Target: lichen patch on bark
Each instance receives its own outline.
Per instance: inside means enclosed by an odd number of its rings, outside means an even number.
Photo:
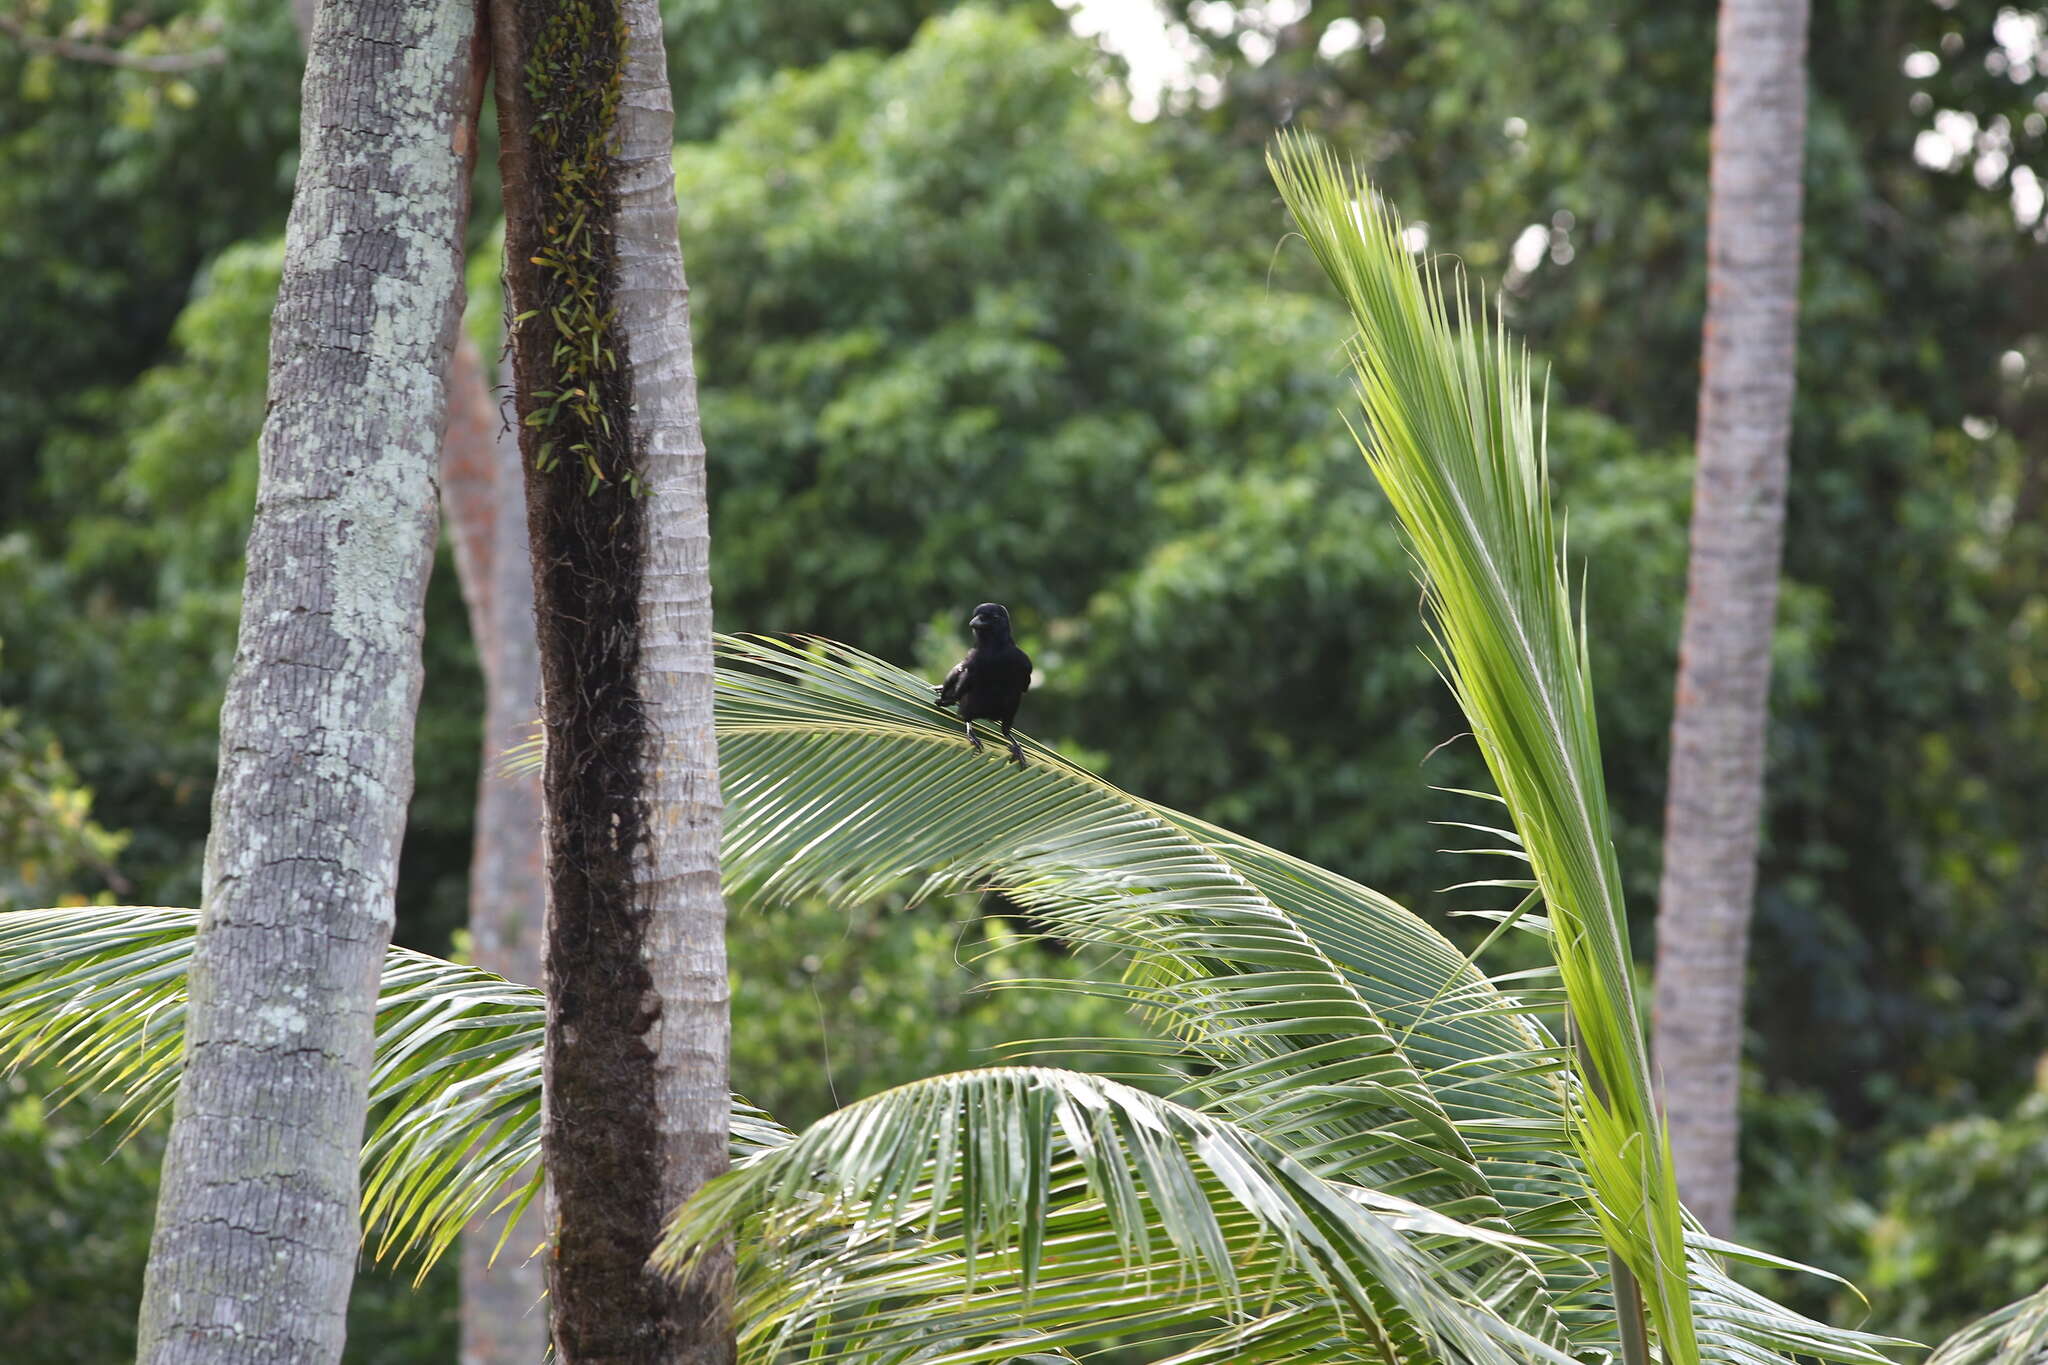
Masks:
[[[367,1095],[377,977],[390,931],[398,846],[411,787],[413,713],[419,687],[420,609],[436,531],[435,482],[445,365],[457,318],[467,166],[449,151],[476,33],[474,9],[415,0],[328,0],[320,9],[305,87],[301,160],[272,335],[270,394],[240,636],[222,719],[222,756],[206,863],[202,924],[191,967],[186,1051],[145,1288],[139,1358],[151,1362],[334,1362],[341,1356],[343,1315],[358,1249],[357,1170]]]

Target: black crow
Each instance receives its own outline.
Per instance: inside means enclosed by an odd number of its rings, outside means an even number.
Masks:
[[[1002,604],[985,603],[978,605],[968,623],[975,635],[975,645],[936,690],[938,706],[957,706],[971,744],[978,752],[982,746],[973,723],[977,719],[999,720],[1012,757],[1020,767],[1026,763],[1023,752],[1010,731],[1023,695],[1030,686],[1032,667],[1029,657],[1014,643],[1008,611]]]

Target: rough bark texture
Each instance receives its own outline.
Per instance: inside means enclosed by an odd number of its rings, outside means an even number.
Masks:
[[[516,315],[513,351],[526,468],[546,727],[547,919],[545,978],[549,995],[543,1147],[555,1244],[548,1268],[553,1337],[562,1361],[729,1363],[733,1355],[724,1266],[691,1287],[670,1286],[645,1268],[666,1214],[727,1163],[727,991],[717,857],[722,815],[712,720],[708,521],[671,164],[672,123],[658,13],[651,0],[597,6],[582,35],[563,39],[564,11],[530,0],[499,0],[492,8],[504,153],[509,304]],[[608,427],[578,418],[555,397],[567,391],[557,303],[574,315],[579,299],[569,282],[589,265],[602,285],[597,313],[616,319],[591,353],[618,358],[575,377],[608,416]],[[558,101],[605,88],[608,75],[619,79],[607,163],[600,177],[575,174],[574,145],[588,106],[563,111]],[[541,111],[558,114],[536,136]]]
[[[523,489],[516,437],[503,423],[474,343],[460,343],[450,377],[450,424],[443,451],[443,496],[458,572],[484,679],[484,738],[470,879],[469,920],[475,962],[513,981],[540,982],[544,863],[541,850],[541,787],[539,774],[501,775],[498,766],[507,749],[527,739],[539,707],[539,669]],[[530,1204],[507,1236],[503,1214],[480,1219],[461,1244],[461,1365],[539,1365],[548,1346],[544,1261],[533,1255],[545,1240],[544,1209]]]
[[[145,1285],[138,1355],[148,1362],[331,1362],[339,1359],[358,1242],[358,1176],[377,984],[391,928],[397,856],[409,794],[424,588],[432,560],[445,373],[459,309],[467,172],[460,133],[477,17],[469,6],[397,0],[326,0],[304,78],[301,161],[272,336],[270,394],[236,659],[222,714],[222,754],[206,859],[202,922],[191,968],[187,1042]]]
[[[1731,1234],[1736,1186],[1737,1108],[1746,950],[1758,852],[1770,667],[1782,540],[1795,363],[1805,114],[1806,0],[1722,0],[1719,17],[1708,238],[1708,284],[1689,575],[1674,716],[1659,915],[1655,1039],[1682,1197],[1713,1233]]]
[[[647,886],[658,910],[645,951],[664,1008],[653,1038],[664,1161],[660,1205],[665,1215],[728,1166],[730,1137],[729,1040],[730,1003],[719,857],[723,823],[714,716],[713,622],[705,451],[700,425],[672,158],[673,115],[657,0],[624,0],[629,40],[621,114],[618,319],[629,344],[648,483],[647,566],[640,599],[641,685],[654,735]],[[726,1365],[733,1360],[729,1251],[684,1292],[678,1360],[694,1365]]]

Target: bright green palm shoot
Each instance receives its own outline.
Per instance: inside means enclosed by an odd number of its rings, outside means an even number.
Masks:
[[[1574,1136],[1594,1187],[1602,1231],[1611,1251],[1644,1287],[1666,1361],[1689,1363],[1699,1358],[1687,1288],[1682,1215],[1634,998],[1627,924],[1605,793],[1583,623],[1575,611],[1559,533],[1550,512],[1546,455],[1525,352],[1510,341],[1499,317],[1408,249],[1397,214],[1319,146],[1292,136],[1279,142],[1268,163],[1299,228],[1359,326],[1348,347],[1365,416],[1355,435],[1396,512],[1423,573],[1442,672],[1460,702],[1529,858],[1555,931],[1552,940],[1570,1007],[1583,1077]],[[1624,1315],[1629,1285],[1616,1284]]]

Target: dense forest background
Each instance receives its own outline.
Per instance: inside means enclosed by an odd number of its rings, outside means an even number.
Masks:
[[[1319,131],[1390,190],[1426,247],[1502,290],[1509,318],[1549,369],[1550,448],[1586,590],[1608,765],[1643,960],[1653,923],[1702,306],[1712,9],[1630,0],[1444,0],[1425,6],[1199,2],[1168,10],[1166,76],[1108,50],[1051,4],[672,0],[679,185],[712,474],[714,578],[722,630],[822,632],[937,674],[958,651],[975,601],[1007,601],[1043,675],[1024,725],[1123,785],[1362,879],[1469,938],[1451,912],[1493,902],[1437,889],[1477,874],[1438,853],[1479,765],[1424,654],[1412,571],[1342,420],[1341,319],[1285,231],[1260,155],[1276,125]],[[2048,1150],[2048,708],[2048,508],[2048,19],[1984,0],[1819,0],[1814,13],[1800,380],[1751,993],[1741,1216],[1746,1236],[1857,1280],[1881,1329],[1927,1338],[2048,1282]],[[265,347],[294,165],[300,49],[288,7],[245,0],[32,4],[35,31],[137,22],[168,52],[206,55],[169,72],[114,68],[0,41],[0,791],[0,904],[194,904],[264,405]],[[1078,971],[994,905],[831,905],[733,920],[735,1086],[791,1124],[896,1081],[986,1059],[1004,1039],[1117,1035],[1114,1011],[1086,999],[964,987]],[[88,1098],[52,1111],[24,1076],[0,1088],[0,1356],[24,1362],[109,1360],[128,1350],[154,1187],[154,1133],[118,1147]],[[400,894],[399,941],[441,953],[462,944],[481,688],[446,553],[429,606],[427,686]],[[357,1299],[351,1359],[412,1362],[453,1357],[452,1275],[378,1278]],[[477,197],[471,328],[496,353],[495,213]]]

